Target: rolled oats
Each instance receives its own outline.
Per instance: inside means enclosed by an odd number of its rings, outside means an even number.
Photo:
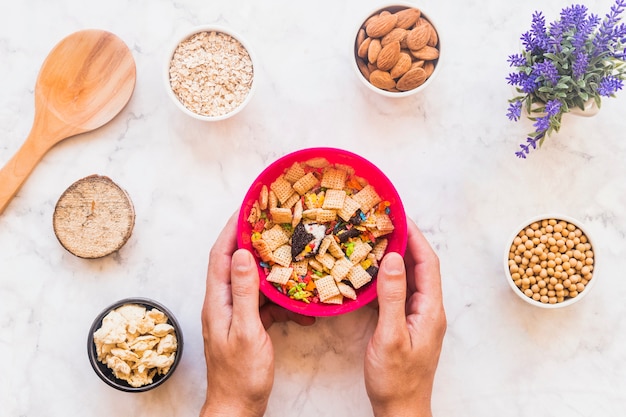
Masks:
[[[241,105],[250,92],[253,81],[253,65],[249,53],[238,40],[225,33],[213,31],[207,31],[194,34],[179,44],[174,53],[170,63],[169,73],[170,85],[175,95],[185,107],[196,114],[213,117],[225,115],[231,112]]]

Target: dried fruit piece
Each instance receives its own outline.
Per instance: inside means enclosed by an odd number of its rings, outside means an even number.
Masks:
[[[373,19],[368,23],[366,27],[366,31],[367,35],[373,38],[379,38],[384,36],[392,30],[395,26],[398,20],[398,16],[391,14],[381,14],[377,18]]]
[[[371,72],[369,81],[373,85],[378,88],[386,90],[391,89],[396,87],[396,83],[391,76],[389,72],[379,70],[375,70]]]
[[[416,8],[408,8],[395,13],[398,19],[396,25],[396,27],[404,29],[408,29],[412,27],[417,21],[420,18],[421,14],[420,10]]]
[[[378,69],[385,71],[391,70],[395,65],[397,63],[400,56],[400,45],[399,41],[396,41],[384,46],[378,55],[376,62]]]
[[[426,74],[423,68],[416,68],[409,71],[402,76],[398,81],[396,85],[396,88],[401,91],[406,91],[411,90],[419,86],[425,82],[427,78]]]

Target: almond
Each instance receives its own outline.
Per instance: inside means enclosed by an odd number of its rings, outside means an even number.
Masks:
[[[429,62],[425,62],[423,67],[425,72],[426,72],[427,77],[430,77],[434,71],[435,67],[434,63],[431,61],[427,61]]]
[[[371,72],[369,81],[373,85],[378,88],[386,90],[392,89],[396,87],[396,82],[392,78],[389,72],[378,70],[374,70],[376,71]]]
[[[428,23],[430,34],[429,40],[427,44],[429,46],[436,47],[439,41],[438,34],[436,30],[432,24]]]
[[[403,75],[411,68],[412,60],[411,56],[406,53],[402,52],[399,54],[399,58],[396,64],[390,71],[391,77],[395,79]]]
[[[406,41],[407,47],[412,50],[418,50],[426,46],[430,37],[430,31],[426,25],[419,25],[414,28],[407,34]]]
[[[409,8],[396,12],[395,14],[398,18],[396,25],[397,28],[408,29],[412,27],[417,21],[420,18],[421,14],[420,10],[416,8]]]
[[[381,38],[392,30],[395,26],[398,19],[396,15],[392,14],[388,14],[384,15],[381,14],[376,18],[370,21],[367,25],[365,29],[367,35],[373,38]]]
[[[368,53],[369,46],[371,41],[371,38],[367,38],[361,43],[360,43],[357,51],[357,55],[361,58],[366,58]]]
[[[362,75],[368,80],[369,80],[370,75],[370,71],[367,64],[362,60],[361,59],[357,59],[357,65]]]
[[[357,35],[356,44],[359,47],[366,38],[366,34],[364,29],[360,29]]]
[[[388,71],[392,69],[398,61],[400,54],[400,44],[397,40],[383,47],[379,54],[377,59],[376,64],[379,69],[383,71]]]
[[[412,62],[411,67],[410,69],[419,68],[423,68],[425,65],[425,61],[423,60],[416,60]]]
[[[386,35],[381,39],[381,45],[384,47],[390,43],[396,41],[402,43],[405,39],[408,33],[407,30],[400,28],[394,28],[393,30]]]
[[[372,64],[376,62],[379,54],[382,48],[381,44],[379,39],[371,39],[373,40],[369,43],[368,54],[367,52],[368,61]]]
[[[411,53],[416,59],[428,61],[437,59],[439,56],[439,49],[429,46],[424,46],[422,49],[416,50],[411,49]]]
[[[421,68],[416,68],[409,71],[402,76],[397,82],[396,87],[398,90],[405,91],[411,90],[419,86],[424,83],[427,78],[425,71]]]

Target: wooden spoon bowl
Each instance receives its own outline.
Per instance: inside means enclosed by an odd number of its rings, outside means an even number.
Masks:
[[[35,113],[33,126],[26,140],[19,150],[0,171],[0,214],[1,214],[46,152],[63,139],[79,134],[94,130],[111,121],[127,104],[134,90],[136,78],[136,68],[132,54],[124,42],[114,34],[102,30],[90,29],[76,32],[61,40],[52,50],[45,60],[40,70],[35,87]]]

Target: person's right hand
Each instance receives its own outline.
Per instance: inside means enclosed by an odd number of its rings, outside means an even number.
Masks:
[[[408,245],[404,261],[399,253],[389,252],[382,260],[377,281],[379,316],[377,326],[367,348],[365,359],[365,385],[375,416],[412,417],[432,416],[431,398],[435,373],[447,324],[442,299],[440,268],[438,257],[413,221],[408,220]]]

